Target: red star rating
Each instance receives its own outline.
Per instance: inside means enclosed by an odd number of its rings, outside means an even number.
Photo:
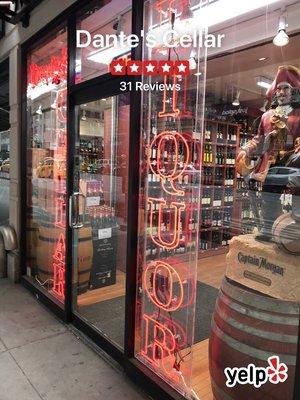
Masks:
[[[176,61],[174,64],[174,72],[176,75],[180,75],[184,76],[188,75],[190,71],[189,68],[189,61],[185,60],[181,60],[183,61]]]
[[[141,75],[143,71],[143,65],[142,61],[128,61],[127,64],[127,75]]]
[[[171,61],[159,61],[159,74],[162,75],[173,75],[174,71],[174,63]]]
[[[110,67],[110,71],[112,75],[126,75],[126,62],[122,60],[115,60],[111,62]]]
[[[158,73],[158,62],[156,61],[144,61],[143,64],[143,74],[151,76],[159,74]]]
[[[110,67],[110,71],[112,75],[142,75],[151,76],[161,74],[159,75],[165,76],[169,75],[186,76],[190,73],[189,62],[188,60],[168,61],[153,61],[147,60],[143,61],[133,60],[127,60],[129,61],[119,59],[111,62]]]

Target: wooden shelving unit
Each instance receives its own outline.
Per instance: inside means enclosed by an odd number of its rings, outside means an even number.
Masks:
[[[239,145],[239,138],[240,132],[238,124],[224,122],[211,120],[205,120],[204,136],[201,170],[201,187],[199,239],[199,258],[223,253],[227,251],[228,242],[232,236],[238,234],[240,229],[238,223],[240,218],[239,211],[236,207],[237,191],[236,193],[237,179],[237,174],[235,168],[235,160]]]

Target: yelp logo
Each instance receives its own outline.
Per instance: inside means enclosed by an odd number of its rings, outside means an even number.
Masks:
[[[242,385],[248,384],[252,385],[257,388],[258,388],[264,384],[268,381],[273,384],[284,383],[288,377],[288,368],[286,364],[280,362],[279,356],[273,356],[268,358],[268,366],[264,368],[265,367],[257,367],[253,364],[249,364],[247,367],[243,367],[225,368],[224,372],[227,379],[226,384],[227,387],[233,387],[239,384]]]

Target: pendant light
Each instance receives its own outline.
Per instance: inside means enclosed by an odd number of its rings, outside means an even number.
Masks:
[[[232,103],[233,106],[240,106],[240,90],[239,92],[238,90],[235,98]]]
[[[190,70],[195,70],[197,67],[196,57],[196,53],[194,49],[192,49],[190,54],[189,61],[189,66]]]
[[[87,119],[86,114],[86,110],[83,110],[83,113],[81,119],[82,121],[86,121]]]
[[[286,46],[289,42],[289,37],[286,32],[286,28],[288,27],[286,15],[284,14],[282,14],[279,19],[278,29],[278,33],[276,35],[273,40],[274,45],[281,47]]]
[[[42,105],[40,104],[36,112],[36,114],[41,115],[43,114],[42,107]]]

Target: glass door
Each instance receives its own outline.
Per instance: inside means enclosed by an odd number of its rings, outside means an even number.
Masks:
[[[126,260],[127,232],[128,174],[129,112],[129,94],[120,95],[104,98],[77,106],[78,123],[75,153],[74,193],[70,200],[70,223],[73,230],[73,312],[123,350],[124,344]]]

